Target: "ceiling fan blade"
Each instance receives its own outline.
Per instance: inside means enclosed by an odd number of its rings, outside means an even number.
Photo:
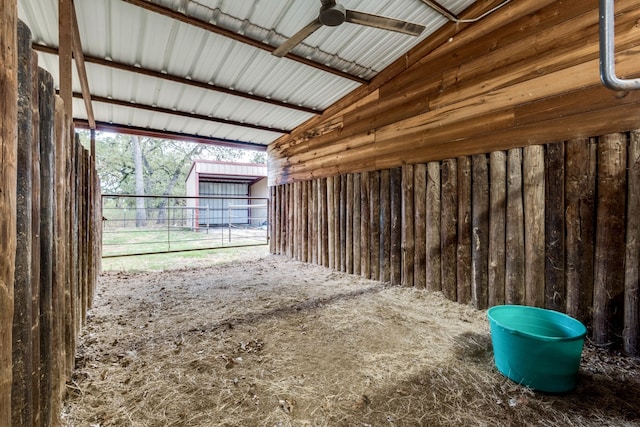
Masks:
[[[322,23],[318,20],[320,19],[316,19],[310,23],[292,36],[276,49],[271,53],[278,57],[284,57],[288,52],[322,26]]]
[[[425,28],[425,26],[404,21],[386,17],[350,10],[346,10],[346,21],[357,24],[393,31],[415,36],[420,35]]]

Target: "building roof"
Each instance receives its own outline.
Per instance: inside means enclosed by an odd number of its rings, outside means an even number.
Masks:
[[[348,9],[405,20],[426,26],[421,35],[415,36],[345,22],[337,27],[322,27],[293,49],[287,57],[279,58],[270,53],[318,15],[321,0],[75,0],[75,8],[95,119],[99,128],[154,133],[207,142],[235,143],[260,149],[312,118],[355,89],[369,81],[388,66],[449,21],[445,16],[426,4],[434,0],[342,0],[338,2]],[[19,16],[31,29],[40,65],[51,73],[57,87],[59,83],[57,50],[58,44],[57,0],[19,0]],[[455,16],[471,5],[474,0],[439,0],[439,4]],[[72,112],[77,126],[82,126],[88,114],[80,95],[75,94]],[[73,91],[79,94],[82,86],[74,66]]]

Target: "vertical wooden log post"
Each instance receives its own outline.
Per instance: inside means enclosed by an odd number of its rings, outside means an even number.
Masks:
[[[293,245],[293,259],[300,260],[300,250],[299,246],[300,242],[300,203],[299,186],[300,182],[296,181],[291,184],[293,195],[292,199],[293,199],[292,205],[293,211],[293,231],[292,235]]]
[[[525,301],[528,306],[543,307],[545,300],[544,284],[545,280],[544,274],[545,270],[545,228],[544,221],[545,217],[544,180],[544,148],[540,145],[532,145],[523,148],[523,180],[525,239]]]
[[[301,249],[301,258],[303,262],[309,262],[309,212],[308,187],[309,181],[303,181],[301,184],[301,202],[302,206],[301,219],[302,244]]]
[[[383,282],[390,282],[391,258],[391,241],[390,237],[391,229],[391,205],[390,182],[390,169],[381,170],[380,177],[380,268],[380,276],[379,280]]]
[[[41,200],[40,237],[41,241],[40,270],[40,320],[41,332],[40,359],[41,363],[40,374],[41,400],[40,409],[42,422],[49,424],[52,416],[52,400],[54,391],[53,376],[53,338],[54,330],[52,314],[52,298],[54,234],[54,174],[55,144],[53,136],[54,118],[54,98],[55,94],[51,75],[41,68],[39,72],[40,88],[40,132],[41,144],[40,148],[41,158]]]
[[[402,273],[401,282],[402,286],[410,287],[414,286],[414,267],[415,249],[414,226],[414,165],[402,165],[402,211],[401,215],[402,221],[401,233],[402,243]]]
[[[310,206],[310,245],[311,253],[310,262],[314,264],[318,264],[318,252],[317,248],[318,228],[318,223],[317,188],[317,180],[311,180],[310,185],[310,195],[309,193],[310,198],[309,202]]]
[[[320,181],[320,185],[319,189],[320,191],[321,213],[322,236],[321,238],[322,264],[325,268],[329,266],[329,250],[328,233],[329,229],[328,224],[328,217],[327,200],[328,202],[327,192],[328,188],[327,183],[327,178],[322,178]]]
[[[32,153],[32,231],[39,231],[32,234],[32,255],[31,274],[32,296],[31,301],[32,309],[32,412],[33,425],[38,427],[41,423],[40,414],[40,237],[39,233],[40,221],[40,139],[38,61],[37,54],[33,51],[32,56],[32,139],[31,143]]]
[[[361,257],[361,241],[360,237],[361,227],[361,174],[355,172],[354,177],[353,200],[353,274],[360,275],[362,270]]]
[[[495,151],[490,154],[490,198],[489,231],[488,266],[488,281],[489,287],[488,302],[488,306],[501,305],[505,303],[505,246],[506,202],[507,198],[506,187],[506,154],[502,151]]]
[[[400,167],[391,169],[390,174],[390,280],[393,285],[397,285],[401,284],[402,276],[402,186],[402,170]]]
[[[441,220],[440,216],[441,210],[441,193],[440,162],[430,162],[427,164],[426,191],[426,216],[425,220],[426,234],[426,263],[425,267],[426,281],[426,288],[431,291],[442,291],[441,273]]]
[[[275,254],[275,228],[274,230],[275,222],[275,186],[269,186],[269,214],[268,218],[269,236],[269,251],[271,254]]]
[[[16,426],[29,426],[33,424],[32,404],[32,289],[31,278],[32,248],[32,115],[32,75],[31,32],[23,22],[19,20],[17,33],[18,53],[18,74],[17,131],[18,142],[17,149],[16,235],[16,242],[12,346],[13,371],[12,376],[11,403],[12,420],[10,424]]]
[[[335,200],[333,190],[334,177],[326,177],[326,192],[327,214],[327,231],[328,255],[327,266],[332,269],[335,269],[335,225],[334,227],[335,219]]]
[[[287,186],[287,212],[288,224],[287,226],[288,230],[287,237],[288,235],[287,244],[287,253],[288,257],[292,258],[294,257],[295,243],[295,225],[296,221],[295,214],[295,192],[294,183],[288,183]]]
[[[66,312],[65,308],[66,268],[66,231],[65,182],[66,178],[65,163],[65,149],[68,143],[70,125],[65,115],[64,104],[61,97],[55,96],[55,122],[54,127],[55,145],[54,174],[55,178],[54,189],[55,216],[54,225],[55,245],[52,290],[52,306],[55,331],[54,336],[54,344],[53,365],[55,369],[54,375],[56,392],[52,404],[56,413],[61,406],[66,380],[66,355],[65,324]],[[86,248],[86,257],[87,261],[91,260],[88,244]],[[84,267],[88,278],[90,269],[87,262]],[[91,304],[90,292],[87,292],[87,305]],[[86,229],[87,241],[89,237],[89,228],[87,225]],[[73,352],[73,348],[69,347],[68,351]],[[90,191],[90,186],[87,186],[87,191]]]
[[[370,173],[370,194],[369,198],[370,202],[370,219],[369,223],[370,227],[370,278],[373,280],[380,280],[380,171],[375,171]]]
[[[442,160],[441,181],[441,266],[442,291],[445,297],[453,301],[457,301],[456,262],[457,228],[457,221],[458,215],[457,211],[458,197],[457,163],[455,159]]]
[[[280,235],[281,231],[280,224],[280,186],[274,186],[273,188],[272,199],[271,203],[273,207],[273,221],[271,225],[272,235],[271,233],[272,247],[272,254],[280,254]]]
[[[361,275],[366,278],[370,277],[370,212],[371,209],[369,196],[370,188],[370,173],[365,171],[361,173],[360,211],[360,221],[361,225],[360,230],[360,246],[361,256],[360,260],[361,268]]]
[[[636,356],[640,354],[640,229],[640,130],[630,132],[628,160],[627,211],[627,229],[625,263],[625,286],[624,313],[623,348],[627,354]]]
[[[566,312],[565,271],[565,223],[564,219],[565,205],[565,195],[564,191],[565,179],[565,157],[564,142],[547,144],[545,155],[545,190],[546,194],[545,217],[545,296],[544,307],[549,309]]]
[[[595,198],[596,163],[596,143],[588,138],[571,140],[566,142],[566,161],[565,192],[566,204],[565,211],[566,233],[566,275],[567,313],[585,323],[590,323],[592,317],[594,260]]]
[[[426,164],[416,164],[414,167],[414,199],[413,203],[414,207],[414,239],[415,243],[414,256],[414,286],[418,288],[426,288]]]
[[[340,214],[341,210],[340,186],[341,180],[341,176],[334,176],[333,183],[333,204],[334,208],[333,211],[334,218],[332,226],[334,230],[334,246],[333,251],[334,255],[334,270],[341,271],[341,254],[340,225],[341,219]]]
[[[340,220],[339,224],[340,246],[340,271],[346,272],[347,266],[346,256],[347,240],[347,215],[346,211],[347,207],[347,176],[343,174],[340,178]]]
[[[598,169],[597,192],[598,196],[594,275],[594,297],[593,336],[595,343],[601,345],[610,343],[622,335],[624,307],[624,254],[625,232],[624,224],[625,210],[626,160],[627,162],[626,138],[625,134],[610,134],[600,138],[598,146]]]
[[[0,22],[0,80],[0,150],[0,239],[1,243],[0,248],[0,425],[11,425],[12,354],[12,331],[14,304],[14,289],[16,238],[16,214],[17,154],[17,102],[18,96],[17,71],[18,67],[17,50],[17,0],[0,0],[0,8],[2,15]]]
[[[353,205],[353,184],[354,174],[347,174],[346,193],[346,228],[345,226],[346,234],[346,253],[345,257],[346,267],[346,272],[352,275],[353,271],[353,214],[354,210]]]
[[[506,304],[525,304],[525,271],[524,236],[522,161],[522,149],[516,148],[508,150],[507,161],[507,203],[506,226],[505,300]]]
[[[471,300],[474,307],[478,309],[486,309],[488,305],[488,253],[489,243],[488,239],[489,235],[489,179],[488,160],[486,154],[472,155],[472,221],[471,262],[472,266],[471,271]]]
[[[457,280],[457,302],[467,304],[471,302],[471,187],[472,183],[471,170],[471,159],[467,156],[457,158],[458,196],[457,211],[458,219],[457,246],[456,250],[457,260],[456,266],[457,270],[456,274]]]

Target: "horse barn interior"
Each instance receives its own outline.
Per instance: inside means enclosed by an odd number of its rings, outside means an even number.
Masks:
[[[631,0],[343,0],[0,0],[0,426],[177,426],[626,425],[640,424],[640,3]],[[264,254],[235,263],[166,272],[101,272],[101,201],[95,154],[96,130],[261,150],[268,152],[269,244]],[[541,307],[563,312],[586,324],[588,331],[575,390],[561,395],[541,393],[505,379],[495,368],[485,310],[501,304]],[[89,129],[90,147],[80,145],[77,129]]]

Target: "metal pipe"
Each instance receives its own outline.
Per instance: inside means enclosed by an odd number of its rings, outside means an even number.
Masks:
[[[420,0],[425,4],[433,9],[437,12],[444,16],[451,21],[457,23],[472,23],[476,22],[480,20],[504,6],[512,0],[506,0],[501,3],[488,11],[477,17],[468,19],[463,19],[459,18],[453,13],[440,4],[437,0]]]
[[[608,88],[614,90],[621,91],[640,90],[640,79],[621,79],[616,75],[615,68],[615,29],[614,6],[613,0],[599,0],[600,25],[599,29],[600,33],[600,75],[602,83]]]

